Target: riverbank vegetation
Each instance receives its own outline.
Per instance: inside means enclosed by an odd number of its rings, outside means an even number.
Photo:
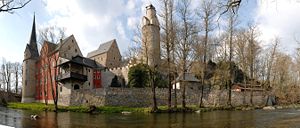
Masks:
[[[140,108],[124,107],[120,106],[118,107],[106,106],[96,107],[91,113],[91,107],[89,106],[58,106],[58,111],[56,112],[69,112],[90,113],[94,114],[113,113],[120,113],[124,114],[137,113],[152,113],[152,108],[150,107],[138,107]],[[194,105],[190,106],[186,106],[186,108],[184,108],[180,105],[176,108],[174,108],[168,109],[168,106],[158,106],[158,110],[154,113],[183,113],[181,112],[190,113],[198,113],[216,111],[246,111],[258,109],[263,109],[263,106],[246,106],[226,107],[227,106],[219,107],[208,107],[198,108],[200,107]],[[11,103],[8,103],[7,107],[10,108],[14,109],[18,109],[34,111],[46,111],[55,112],[55,105],[51,104],[46,105],[42,103],[20,103],[15,102]],[[276,106],[273,108],[278,109],[300,109],[300,104],[289,104],[291,105]]]
[[[55,106],[52,104],[45,105],[44,103],[19,103],[13,102],[15,103],[8,103],[7,107],[9,108],[18,109],[28,110],[37,111],[55,111]],[[101,107],[96,107],[96,109],[92,112],[101,113],[120,113],[125,111],[128,112],[150,112],[150,109],[146,108],[139,108],[121,107],[110,107],[105,106]],[[58,112],[80,112],[87,113],[91,112],[90,107],[88,106],[58,106]]]
[[[91,113],[121,113],[125,112],[134,113],[151,113],[152,108],[148,107],[141,107],[137,108],[129,107],[123,107],[121,106],[117,107],[107,106],[95,107],[95,109],[91,112],[91,106],[58,106],[58,112],[72,112]],[[181,107],[183,106],[179,106],[176,108],[168,109],[168,107],[166,106],[159,106],[157,111],[155,112],[158,113],[168,113],[187,112],[204,112],[220,110],[248,110],[259,109],[263,108],[259,106],[253,107],[248,106],[228,107],[216,107],[198,108],[198,107],[194,105],[192,106],[188,106],[185,108]],[[16,109],[20,109],[34,111],[49,111],[54,112],[56,107],[52,104],[50,104],[46,105],[42,103],[20,103],[14,102],[12,103],[8,103],[7,107],[9,108]],[[294,107],[292,106],[289,106],[285,107],[281,107],[284,108],[289,108]],[[294,106],[300,108],[300,105],[296,106]]]

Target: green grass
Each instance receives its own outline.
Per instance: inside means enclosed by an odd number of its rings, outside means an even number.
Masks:
[[[55,105],[51,104],[46,105],[42,103],[19,103],[11,102],[13,103],[8,103],[8,108],[19,109],[27,110],[40,111],[54,111],[54,106]],[[97,107],[95,112],[98,113],[120,113],[124,111],[133,112],[150,112],[150,108],[139,108],[121,107],[116,107],[104,106],[100,106],[102,107]],[[58,106],[59,110],[57,111],[62,112],[68,112],[66,111],[75,112],[79,112],[88,113],[89,111],[89,107],[87,106]]]
[[[41,111],[54,111],[54,105],[48,105],[46,106],[45,104],[41,103],[8,103],[7,107],[9,108],[18,109],[30,110]]]
[[[196,112],[194,111],[206,112],[220,110],[249,110],[258,109],[260,108],[246,106],[232,107],[211,107],[199,108],[195,105],[189,106],[185,109],[181,106],[179,105],[176,109],[172,107],[171,111],[169,111],[167,106],[159,106],[158,109],[160,109],[156,112],[160,113],[171,112]],[[147,113],[151,112],[151,108],[147,107],[134,108],[132,107],[124,107],[120,106],[116,107],[110,106],[103,106],[99,107],[96,107],[95,113],[120,113],[124,111],[135,113]],[[8,103],[8,108],[19,109],[37,111],[54,111],[54,106],[55,105],[51,104],[46,105],[42,103],[19,103],[11,102],[13,103]],[[68,111],[73,112],[77,112],[88,113],[89,111],[89,107],[87,106],[58,106],[59,110],[57,111],[62,112],[66,112]]]

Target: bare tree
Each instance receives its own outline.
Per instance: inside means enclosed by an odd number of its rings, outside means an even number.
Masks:
[[[46,58],[48,57],[48,53],[51,52],[47,50],[49,50],[48,47],[43,47],[43,45],[48,42],[44,41],[41,39],[40,43],[39,43],[42,47],[41,46],[40,56],[41,60],[40,58],[40,69],[39,69],[41,74],[40,75],[44,77],[39,79],[41,80],[39,81],[43,81],[39,83],[42,84],[42,87],[39,87],[43,89],[43,94],[42,92],[44,99],[45,105],[48,105],[48,87],[47,85],[48,81],[47,83],[48,75],[48,71],[47,71],[49,64]]]
[[[142,48],[143,45],[146,45],[144,41],[143,43],[142,37],[142,34],[140,25],[137,24],[134,30],[133,31],[133,38],[130,40],[133,42],[129,45],[128,49],[125,53],[125,58],[130,60],[134,62],[132,63],[137,63],[135,62],[139,60],[137,59],[142,59],[140,58],[146,54],[146,53],[143,53]],[[147,48],[146,51],[147,52]]]
[[[167,74],[168,80],[168,108],[170,111],[171,107],[171,92],[172,88],[171,79],[172,81],[171,74],[171,59],[172,45],[174,45],[174,38],[175,34],[174,27],[174,5],[174,0],[161,0],[162,4],[162,12],[159,16],[162,18],[163,22],[161,26],[161,27],[163,31],[161,34],[162,40],[162,47],[166,56],[167,61],[168,75]]]
[[[209,35],[212,30],[213,32],[214,26],[213,20],[217,12],[215,2],[214,4],[213,0],[203,0],[200,6],[200,11],[197,15],[201,18],[199,19],[203,19],[201,23],[204,30],[203,47],[202,47],[195,51],[201,51],[202,48],[203,48],[203,59],[201,59],[204,66],[203,65],[202,72],[201,89],[201,95],[200,100],[199,107],[203,107],[203,96],[205,81],[205,72],[207,65],[206,66],[207,60],[207,59],[211,59],[207,57],[207,51],[209,43]]]
[[[257,39],[259,32],[258,34],[257,26],[255,25],[251,25],[251,23],[248,27],[248,57],[247,55],[248,60],[248,64],[250,72],[249,73],[250,78],[251,82],[250,84],[251,88],[250,102],[252,106],[253,104],[253,89],[255,82],[255,76],[256,72],[254,71],[257,71],[255,67],[256,62],[259,51],[260,48],[258,44]]]
[[[44,28],[40,30],[39,31],[39,36],[40,34],[39,41],[40,43],[39,44],[41,45],[45,42],[43,41],[47,41],[55,44],[59,43],[60,39],[64,38],[66,36],[65,33],[65,28],[61,28],[56,26],[52,26]]]
[[[57,106],[58,100],[58,82],[56,82],[56,79],[59,72],[58,73],[59,54],[63,54],[62,51],[57,52],[51,51],[47,51],[50,49],[43,51],[47,53],[44,53],[45,56],[46,54],[46,58],[44,62],[46,63],[46,70],[44,70],[49,77],[46,78],[46,80],[48,80],[47,78],[49,78],[51,90],[51,93],[55,107],[55,112],[57,112],[58,108],[58,104]],[[55,46],[59,47],[61,46],[57,43],[61,43],[63,42],[59,42],[65,37],[65,30],[64,28],[60,28],[53,26],[51,27],[49,27],[42,30],[40,30],[40,40],[43,42],[51,41],[53,43],[58,44]]]
[[[13,13],[14,11],[15,10],[20,9],[26,6],[31,0],[0,0],[0,12],[4,12]]]
[[[271,53],[269,60],[268,58],[267,71],[266,80],[267,86],[273,86],[269,84],[271,84],[270,78],[271,80],[270,76],[271,78],[271,73],[275,57],[276,51],[277,53],[278,46],[280,42],[279,38],[275,38],[274,41],[274,42]]]
[[[13,70],[12,68],[15,80],[15,93],[18,93],[19,83],[19,78],[23,77],[21,76],[22,72],[22,67],[20,63],[17,62],[12,65],[13,66]]]
[[[185,93],[186,93],[185,80],[185,73],[187,72],[189,63],[190,63],[191,58],[193,58],[191,54],[191,45],[196,41],[194,40],[197,33],[195,24],[193,19],[193,15],[190,9],[191,3],[191,1],[189,0],[183,0],[178,3],[178,13],[180,25],[178,33],[177,54],[180,60],[180,69],[183,76],[182,89],[182,104],[183,108],[186,108]]]
[[[0,74],[1,72],[1,80],[3,87],[3,91],[5,91],[5,86],[6,84],[5,79],[6,75],[5,68],[5,60],[6,59],[2,58],[1,70]]]
[[[224,8],[225,6],[225,10],[220,14],[220,16],[226,13],[231,9],[232,13],[235,14],[238,10],[242,1],[243,0],[228,0],[226,4],[225,5],[221,3],[221,7],[219,8]]]
[[[228,31],[228,35],[229,41],[228,39],[229,47],[229,60],[228,58],[229,64],[230,79],[229,81],[227,80],[226,84],[228,88],[228,99],[227,104],[228,106],[232,106],[231,103],[231,90],[232,84],[234,81],[234,76],[236,75],[232,73],[234,73],[233,68],[232,61],[233,63],[233,43],[234,41],[233,40],[235,28],[236,18],[236,16],[232,13],[229,14]]]
[[[10,62],[8,62],[4,59],[3,58],[2,67],[1,66],[2,70],[3,79],[6,85],[6,90],[7,92],[11,92],[11,83],[12,67],[12,63]]]

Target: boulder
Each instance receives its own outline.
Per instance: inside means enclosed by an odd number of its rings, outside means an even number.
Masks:
[[[275,110],[275,107],[271,106],[267,106],[262,108],[264,109],[262,110]]]

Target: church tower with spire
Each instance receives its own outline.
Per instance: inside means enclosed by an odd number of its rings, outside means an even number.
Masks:
[[[35,16],[34,14],[33,21],[33,22],[31,34],[29,42],[29,44],[27,44],[24,53],[24,58],[22,66],[23,67],[22,86],[22,103],[28,103],[33,102],[35,101],[36,83],[36,63],[38,60],[39,56],[37,46],[36,31],[35,20]]]
[[[146,63],[147,64],[151,67],[154,67],[159,65],[160,63],[160,27],[158,19],[156,15],[156,11],[154,6],[151,3],[150,5],[146,7],[146,16],[143,17],[142,22],[142,62]]]

